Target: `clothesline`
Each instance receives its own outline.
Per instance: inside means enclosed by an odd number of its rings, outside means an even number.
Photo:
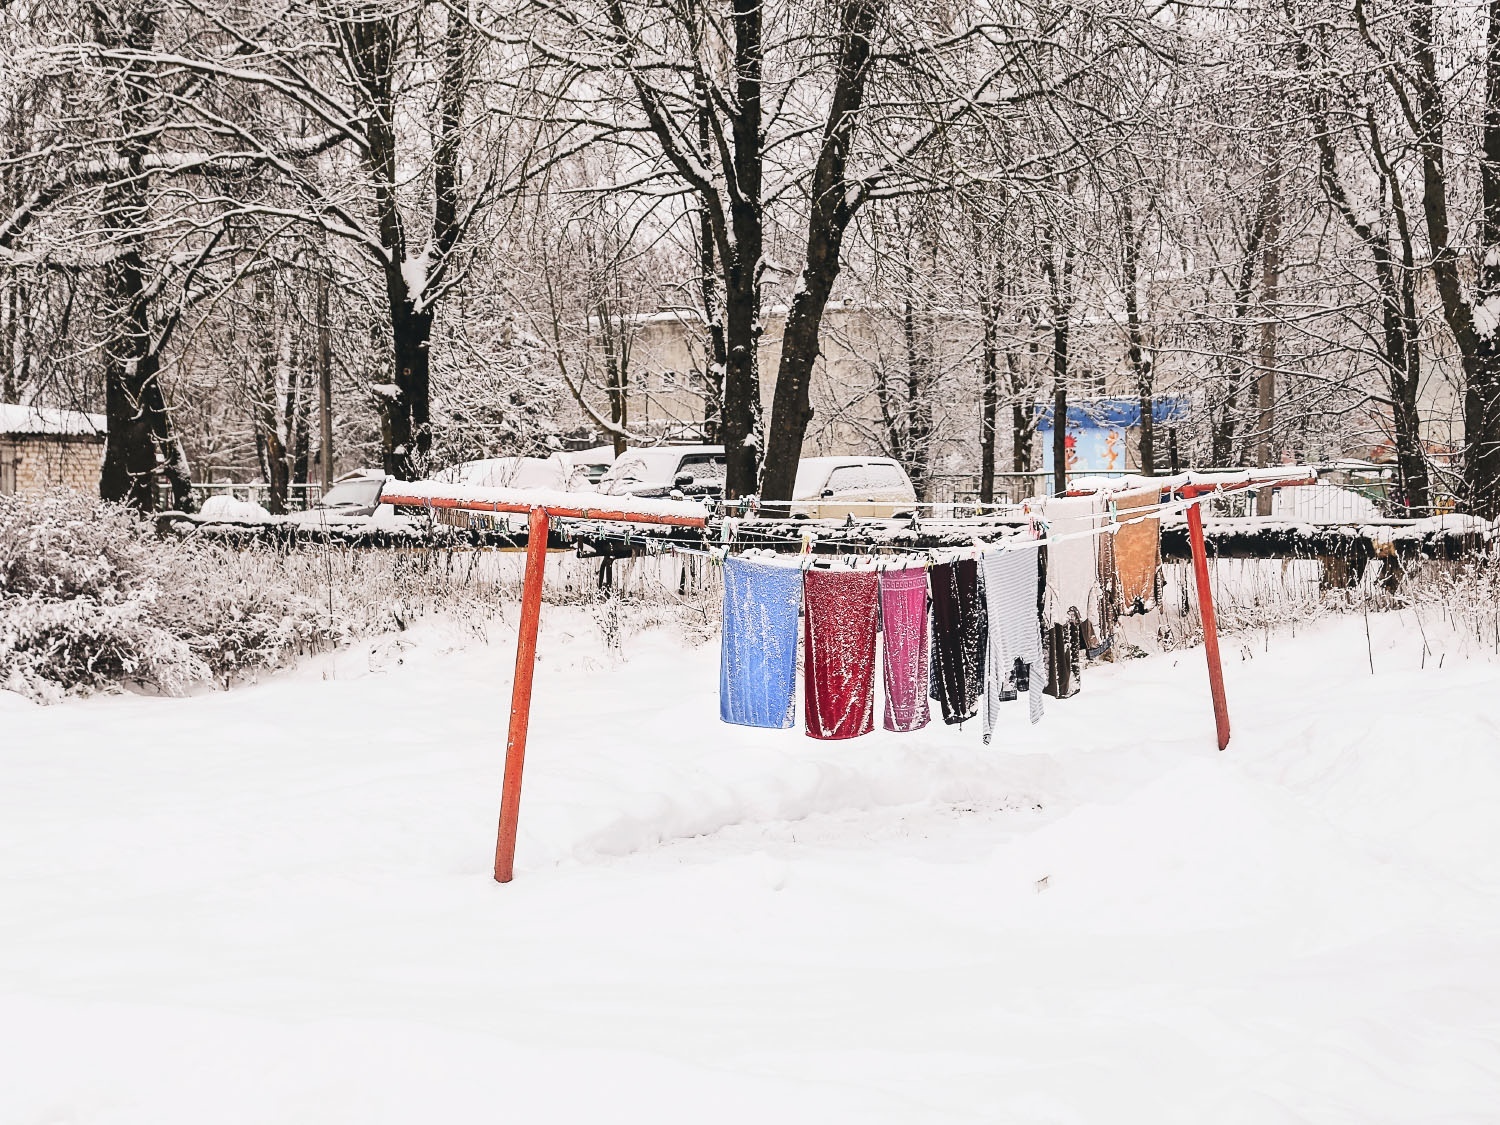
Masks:
[[[798,622],[802,623],[805,674],[803,716],[807,736],[820,739],[857,738],[873,729],[878,634],[885,637],[879,667],[885,687],[885,729],[912,731],[929,722],[928,696],[940,704],[942,721],[957,725],[982,714],[984,742],[989,742],[1004,701],[1028,694],[1030,722],[1041,720],[1043,693],[1062,699],[1078,692],[1084,652],[1092,659],[1109,650],[1120,615],[1153,609],[1160,589],[1159,535],[1152,529],[1133,535],[1128,569],[1115,547],[1095,549],[1093,535],[1146,523],[1177,500],[1098,528],[1050,536],[1051,551],[1026,555],[994,544],[976,545],[973,556],[913,566],[907,551],[904,564],[815,567],[809,555],[790,562],[766,550],[767,559],[750,552],[725,559],[719,714],[726,723],[783,729],[794,725]],[[1054,517],[1059,522],[1103,517],[1104,501],[1076,498]],[[1041,538],[1022,545],[1047,545]]]
[[[860,545],[872,550],[879,549],[889,554],[907,557],[922,557],[930,566],[957,559],[974,558],[988,552],[1035,548],[1114,533],[1121,527],[1142,523],[1185,509],[1199,502],[1203,497],[1185,498],[1129,509],[1133,515],[1122,519],[1117,517],[1080,531],[1029,538],[1015,535],[962,547],[915,548],[878,544]],[[810,564],[803,555],[796,564],[803,569]],[[799,542],[803,540],[786,538],[784,542]],[[1104,519],[1109,513],[1099,513],[1099,518]],[[791,565],[778,559],[777,565]],[[1040,522],[1045,522],[1045,513],[1041,513]]]
[[[1097,513],[1101,522],[1090,528],[1064,534],[1027,537],[1017,534],[964,546],[921,548],[876,543],[847,545],[906,559],[920,558],[927,566],[956,560],[976,558],[987,552],[1036,548],[1114,533],[1120,528],[1158,519],[1186,509],[1206,498],[1221,494],[1216,492],[1203,497],[1181,498],[1130,508],[1131,516],[1109,518],[1109,513]],[[695,555],[720,560],[730,555],[729,544],[716,548],[698,548],[663,540],[652,536],[609,529],[588,532],[587,539],[616,541],[625,545],[640,543],[661,553]],[[794,562],[766,549],[772,557],[758,560],[768,565],[792,566],[805,570],[817,564],[810,554],[801,554]],[[808,536],[774,536],[756,532],[759,538],[811,547]],[[874,569],[887,569],[891,564],[881,565],[879,560],[849,551],[855,562],[864,561],[875,563]],[[1251,484],[1246,490],[1254,491],[1269,485]],[[850,570],[871,569],[851,564],[846,564]],[[1045,523],[1045,511],[1036,522]],[[843,562],[837,552],[834,561]]]
[[[1227,495],[1226,485],[1254,493],[1264,488],[1303,482],[1314,471],[1302,466],[1285,466],[1277,469],[1249,469],[1218,471],[1190,471],[1168,476],[1146,476],[1130,473],[1115,476],[1101,475],[1077,477],[1062,496],[1072,498],[1157,488],[1164,492],[1193,486],[1210,490],[1212,495]],[[1034,498],[1027,497],[1016,501],[900,501],[901,509],[984,508],[988,514],[1003,514],[1021,509]],[[728,500],[720,498],[701,501],[728,516],[732,508],[742,511],[771,508],[813,507],[825,502],[822,498],[795,500],[761,501],[753,498]],[[828,500],[829,504],[841,507],[892,507],[894,502],[886,500]]]

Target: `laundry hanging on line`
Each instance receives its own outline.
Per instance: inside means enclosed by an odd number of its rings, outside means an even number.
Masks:
[[[721,648],[720,699],[721,718],[728,723],[755,727],[788,728],[794,724],[798,618],[802,595],[802,573],[796,568],[758,563],[736,558],[724,559],[724,597]]]
[[[1134,509],[1153,513],[1141,523],[1113,525],[1099,496],[1035,501],[1046,543],[991,548],[974,557],[918,568],[808,570],[741,559],[725,559],[725,626],[721,665],[721,717],[743,725],[784,728],[794,725],[798,610],[805,611],[804,721],[808,736],[823,739],[853,738],[872,730],[877,631],[885,696],[882,726],[896,732],[919,729],[930,721],[929,696],[937,701],[945,723],[958,724],[983,711],[983,735],[989,742],[1004,701],[1025,690],[1032,723],[1043,715],[1042,693],[1063,699],[1078,694],[1084,655],[1092,659],[1108,647],[1119,617],[1156,598],[1160,519],[1154,513],[1157,489],[1142,489],[1116,498],[1117,519],[1130,520]]]
[[[932,638],[930,696],[938,701],[944,722],[952,726],[975,717],[983,688],[984,666],[988,622],[977,560],[965,559],[934,566],[929,571],[931,590],[931,634]]]
[[[804,720],[809,737],[832,740],[856,737],[873,730],[874,671],[878,620],[878,579],[875,572],[810,570],[804,580],[805,665],[804,670]]]
[[[1099,574],[1096,530],[1102,526],[1105,509],[1105,500],[1096,494],[1082,497],[1049,497],[1036,501],[1036,510],[1046,522],[1048,543],[1046,613],[1051,624],[1069,624],[1069,610],[1076,610],[1076,621],[1086,618],[1098,600]]]
[[[931,721],[928,700],[929,674],[928,580],[925,567],[916,567],[879,572],[882,650],[885,693],[884,729],[904,733],[924,727]]]
[[[982,557],[988,624],[983,725],[983,741],[990,742],[1001,700],[1006,697],[1007,684],[1013,692],[1027,691],[1030,721],[1035,724],[1043,715],[1042,686],[1044,659],[1038,601],[1039,581],[1039,550],[991,551]]]
[[[1120,524],[1113,535],[1113,553],[1118,579],[1122,614],[1145,614],[1156,607],[1160,565],[1160,516],[1141,516],[1142,509],[1150,510],[1159,501],[1160,489],[1150,488],[1112,496]],[[1139,522],[1125,522],[1134,519]]]

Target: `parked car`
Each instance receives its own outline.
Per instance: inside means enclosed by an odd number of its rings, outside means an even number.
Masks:
[[[612,444],[579,451],[573,451],[568,454],[574,465],[584,473],[591,486],[597,486],[616,460],[616,455]]]
[[[435,474],[433,479],[442,482],[481,486],[568,491],[586,491],[591,487],[587,475],[566,453],[555,453],[545,458],[521,457],[505,457],[474,460],[450,467]]]
[[[890,458],[847,456],[803,458],[799,463],[790,511],[794,518],[824,519],[843,518],[851,514],[858,518],[889,518],[910,516],[915,510],[917,495],[904,467]]]
[[[320,511],[341,516],[369,516],[375,513],[380,492],[387,478],[386,474],[380,470],[366,469],[343,474],[329,491],[325,493],[311,511]]]
[[[380,492],[388,478],[383,471],[376,469],[365,469],[343,474],[315,505],[303,511],[290,513],[285,518],[291,523],[318,526],[334,521],[366,519],[372,517],[383,519],[393,518],[396,510],[390,505],[378,503]]]
[[[697,445],[651,447],[626,450],[603,476],[598,485],[599,491],[607,495],[649,497],[667,496],[675,490],[694,498],[722,496],[726,474],[724,450],[722,446]]]

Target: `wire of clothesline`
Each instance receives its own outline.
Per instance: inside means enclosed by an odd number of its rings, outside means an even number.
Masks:
[[[956,558],[968,558],[992,551],[1034,548],[1114,533],[1120,528],[1160,518],[1225,494],[1221,488],[1210,493],[1130,508],[1128,518],[1103,519],[1105,512],[1098,515],[1102,522],[1080,531],[1029,538],[1018,534],[982,542],[977,540],[971,545],[947,545],[923,548],[874,543],[837,544],[850,550],[831,552],[834,562],[843,554],[862,559],[870,558],[872,552],[921,559],[930,565]],[[603,529],[576,537],[582,541],[603,540],[654,547],[657,554],[676,553],[722,558],[730,553],[725,549],[697,548],[638,533],[611,529]],[[759,540],[773,539],[788,544],[804,544],[803,537],[775,536],[757,533]],[[814,555],[798,555],[795,562],[801,569],[814,564]],[[1263,485],[1251,484],[1235,490],[1255,492]],[[791,560],[778,560],[775,565],[791,565]],[[754,544],[745,546],[745,550],[759,550]]]

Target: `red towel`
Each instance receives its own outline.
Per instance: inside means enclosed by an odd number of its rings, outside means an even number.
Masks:
[[[875,572],[838,572],[813,569],[806,573],[804,584],[805,632],[805,717],[808,736],[821,739],[845,739],[868,733],[873,727],[873,693],[877,623],[878,577]]]

